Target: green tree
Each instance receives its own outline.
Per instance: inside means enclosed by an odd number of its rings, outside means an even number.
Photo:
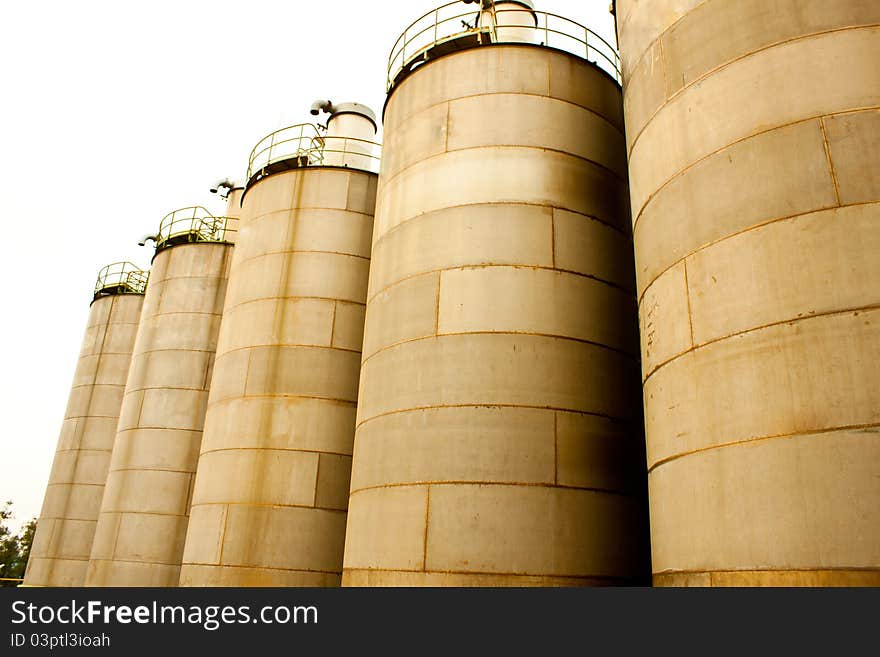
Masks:
[[[13,517],[11,501],[7,501],[0,510],[0,578],[13,579],[22,579],[25,571],[36,526],[36,519],[33,519],[26,524],[18,535],[12,533],[7,523]],[[17,581],[0,581],[0,585],[7,586],[17,586]]]

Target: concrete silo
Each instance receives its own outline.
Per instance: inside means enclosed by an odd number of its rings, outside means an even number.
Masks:
[[[58,445],[25,576],[25,586],[83,586],[110,461],[125,386],[142,307],[148,274],[130,263],[115,263],[100,271]]]
[[[266,136],[252,152],[237,244],[226,301],[180,579],[183,586],[335,586],[340,582],[367,284],[378,165],[378,145],[372,143],[377,126],[372,111],[356,103],[338,104],[316,102],[311,113],[330,112],[326,133],[304,123]]]
[[[616,9],[623,64],[629,164],[641,325],[654,580],[659,585],[880,585],[880,257],[880,3],[872,0],[641,0],[618,0]]]
[[[155,239],[156,249],[121,412],[117,435],[86,580],[88,586],[176,586],[188,518],[193,478],[197,461],[234,235],[227,227],[227,217],[215,217],[202,207],[178,210],[164,218]]]
[[[648,574],[637,329],[621,94],[613,48],[578,23],[536,11],[526,1],[445,5],[416,21],[397,42],[390,57],[382,165],[377,202],[342,585],[434,585],[489,586],[617,584],[643,580]]]

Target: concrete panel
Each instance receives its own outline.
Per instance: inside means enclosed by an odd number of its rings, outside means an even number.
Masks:
[[[180,566],[130,561],[120,561],[90,560],[87,571],[86,581],[104,581],[113,582],[113,587],[165,587],[174,586],[178,579]]]
[[[371,299],[365,334],[368,338],[364,343],[364,358],[368,358],[381,349],[403,341],[434,335],[437,329],[438,298],[440,277],[440,272],[408,278],[378,293]]]
[[[89,485],[104,485],[110,460],[110,450],[82,450],[60,451],[56,452],[55,459],[49,481],[50,485],[57,483],[65,483]]]
[[[517,587],[563,587],[586,586],[602,586],[627,583],[610,578],[586,578],[519,575],[504,575],[438,572],[422,572],[350,569],[344,572],[342,585],[348,587]]]
[[[617,17],[624,77],[628,78],[640,59],[651,44],[670,27],[705,0],[617,0]]]
[[[136,464],[140,467],[159,470],[172,470],[181,463],[191,462],[198,457],[202,432],[189,430],[136,428],[121,431],[117,434],[115,450],[119,453],[122,462]]]
[[[625,81],[624,110],[627,116],[626,147],[628,153],[636,139],[648,122],[667,100],[663,54],[659,40],[654,42],[644,54],[637,68]]]
[[[873,385],[880,356],[880,311],[872,310],[810,318],[745,333],[689,352],[656,371],[645,383],[647,445],[649,467],[665,459],[707,448],[757,438],[880,423],[880,386]]]
[[[184,569],[193,564],[219,564],[222,552],[223,533],[225,529],[228,506],[224,504],[200,504],[192,506],[187,531],[200,536],[201,540],[187,542],[183,554],[182,560],[185,565]],[[185,585],[181,581],[181,586]]]
[[[142,334],[149,337],[149,344],[153,350],[174,349],[213,351],[216,347],[217,337],[221,318],[219,314],[175,313],[154,315],[146,318],[141,330]]]
[[[297,570],[237,567],[220,567],[193,565],[187,565],[181,568],[180,586],[226,587],[339,587],[341,578],[339,574]]]
[[[445,271],[441,273],[438,330],[438,335],[485,332],[538,334],[566,337],[601,344],[626,352],[635,353],[636,333],[636,309],[633,296],[594,279],[558,271],[511,267],[481,267]]]
[[[381,173],[384,181],[421,160],[447,151],[449,115],[449,103],[442,102],[423,109],[397,124],[384,140]]]
[[[260,347],[252,349],[245,392],[245,396],[297,394],[301,396],[357,402],[357,385],[360,366],[360,354],[336,349],[312,347],[287,346],[283,347]]]
[[[425,540],[428,503],[428,486],[402,486],[358,491],[352,494],[349,503],[348,525],[345,537],[345,570],[365,568],[373,569],[422,570],[424,566]]]
[[[191,390],[205,390],[208,386],[207,372],[214,356],[212,351],[198,351],[186,349],[164,349],[135,354],[133,360],[136,380],[129,381],[128,390],[160,388],[173,388]]]
[[[385,133],[393,133],[396,127],[413,115],[435,105],[457,98],[501,92],[531,94],[546,96],[550,95],[550,78],[546,55],[537,54],[530,48],[503,46],[479,49],[444,57],[433,62],[430,71],[426,68],[417,75],[409,76],[394,92],[394,102],[386,105],[383,121]]]
[[[759,57],[750,57],[738,61],[699,82],[668,103],[644,131],[632,150],[630,164],[630,178],[633,212],[638,214],[645,203],[666,181],[686,167],[733,142],[774,126],[781,126],[813,117],[880,104],[880,68],[873,65],[880,50],[880,28],[862,28],[805,38],[768,49]],[[729,113],[729,107],[749,107],[749,112]],[[840,75],[840,70],[847,70],[849,75]],[[780,104],[780,95],[787,100]],[[724,122],[716,119],[724,115]]]
[[[369,260],[358,257],[334,254],[314,253],[301,253],[287,260],[282,279],[282,296],[297,297],[313,297],[330,298],[362,304],[366,296],[369,270]]]
[[[92,417],[103,417],[107,418],[118,417],[122,401],[124,386],[120,385],[109,385],[105,384],[95,385],[88,384],[72,388],[68,400],[68,405],[65,412],[65,418]]]
[[[633,248],[631,238],[625,234],[590,217],[559,209],[553,209],[554,267],[561,270],[572,271],[612,283],[628,291],[634,291],[635,284],[631,253]]]
[[[880,201],[880,109],[828,117],[823,119],[841,204],[862,203]],[[876,6],[873,11],[880,14],[880,6]]]
[[[225,352],[248,347],[291,344],[322,346],[331,346],[334,324],[335,302],[327,299],[279,298],[270,298],[245,303],[230,309],[224,316],[219,343]]]
[[[583,576],[600,574],[622,577],[635,569],[634,536],[621,534],[620,528],[634,518],[636,510],[634,500],[625,496],[589,491],[537,486],[505,486],[439,485],[430,487],[426,558],[426,570],[441,570],[559,576]],[[608,535],[620,535],[621,541],[607,542]]]
[[[165,428],[200,431],[203,425],[208,393],[204,390],[164,389],[155,389],[145,389],[139,422],[140,426],[146,428]]]
[[[393,283],[414,275],[451,267],[493,264],[518,264],[553,267],[553,210],[542,206],[513,204],[499,205],[485,204],[448,208],[420,216],[418,221],[402,223],[391,232],[381,233],[377,230],[370,275],[370,299]]]
[[[592,216],[623,229],[627,225],[628,209],[626,184],[605,169],[565,153],[505,146],[451,152],[414,165],[383,185],[381,208],[376,218],[376,235],[380,236],[406,221],[425,213],[452,206],[488,203],[521,203],[559,207]],[[485,171],[492,171],[492,185],[486,185]],[[430,185],[429,181],[436,178],[445,181],[443,186]]]
[[[125,470],[111,470],[108,476],[102,506],[102,512],[124,513],[126,512],[156,514],[184,515],[188,512],[189,492],[192,473],[186,472],[151,470],[145,468],[133,469]]]
[[[146,513],[120,513],[120,521],[114,549],[114,561],[136,561],[179,568],[179,561],[188,518],[182,515],[157,515]],[[137,586],[150,585],[145,582]],[[131,587],[135,584],[123,584]]]
[[[320,458],[320,463],[318,467],[314,501],[314,506],[319,508],[330,509],[346,510],[348,506],[349,490],[351,478],[351,466],[352,460],[350,456],[344,455],[321,453]]]
[[[880,205],[861,205],[816,213],[751,230],[701,250],[688,260],[688,280],[690,285],[695,343],[700,344],[759,326],[821,314],[880,305],[880,257]]]
[[[589,160],[613,172],[624,181],[627,175],[624,138],[619,130],[602,117],[578,105],[559,100],[531,95],[497,93],[453,100],[449,103],[447,151],[471,148],[507,145],[557,150]],[[392,176],[394,171],[383,171],[383,175]],[[413,148],[407,142],[403,148]]]
[[[200,505],[233,502],[237,504],[268,504],[282,506],[315,506],[319,454],[305,452],[261,449],[247,450],[238,449],[233,451],[214,451],[203,454],[199,462],[200,466],[194,489],[194,498],[198,499]],[[246,473],[253,476],[241,476]]]
[[[656,368],[682,353],[692,348],[691,308],[687,283],[686,262],[682,261],[662,274],[646,291],[640,305],[640,322],[641,356],[643,379],[647,378]]]
[[[226,530],[224,536],[222,564],[272,568],[276,563],[289,563],[291,569],[337,573],[341,571],[346,515],[338,511],[292,507],[265,507],[231,506],[227,510]]]
[[[488,407],[484,406],[423,409],[378,417],[363,424],[358,431],[351,485],[352,493],[366,488],[398,484],[453,482],[511,482],[552,484],[554,480],[554,412],[541,409]]]
[[[341,349],[347,349],[360,352],[363,344],[365,319],[365,305],[357,303],[352,303],[337,301],[335,305],[331,346]]]
[[[236,398],[223,401],[212,405],[207,419],[203,450],[242,448],[246,449],[297,449],[332,453],[351,454],[355,423],[356,408],[354,402],[279,396],[267,398]]]
[[[602,417],[574,413],[556,412],[556,436],[555,481],[559,486],[631,493],[640,490],[643,473],[640,426],[613,421]]]
[[[875,503],[880,495],[878,431],[877,427],[763,441],[708,451],[674,460],[653,470],[650,481],[655,572],[726,569],[732,563],[744,570],[858,568],[875,568],[880,558],[880,507]]]
[[[633,383],[637,376],[638,364],[627,357],[594,345],[551,337],[520,335],[475,335],[446,336],[399,345],[378,354],[364,363],[362,392],[358,412],[360,422],[385,413],[425,407],[456,405],[521,405],[597,413],[614,417],[627,417],[634,409]],[[383,381],[380,387],[372,381]]]
[[[696,249],[760,223],[836,206],[835,192],[819,122],[809,121],[767,132],[736,144],[701,162],[662,189],[645,208],[634,228],[638,284],[640,294],[667,268]]]

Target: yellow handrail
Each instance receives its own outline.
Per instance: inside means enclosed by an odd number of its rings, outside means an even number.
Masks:
[[[177,239],[183,237],[188,242],[234,242],[234,234],[238,231],[230,225],[229,217],[220,217],[212,215],[209,210],[201,206],[192,206],[173,211],[162,219],[156,241],[156,252],[183,240]]]
[[[123,261],[110,264],[99,271],[94,291],[96,298],[100,293],[111,294],[145,294],[149,276],[149,272],[141,269],[132,263]]]
[[[304,123],[291,126],[277,130],[260,140],[250,153],[246,178],[249,182],[265,173],[266,168],[275,163],[290,160],[296,160],[296,166],[323,166],[330,165],[349,166],[375,172],[379,169],[381,145],[377,142],[352,137],[330,136],[321,133],[315,124]]]
[[[592,62],[612,76],[617,82],[621,84],[620,61],[617,50],[592,30],[572,20],[557,14],[520,8],[512,9],[471,10],[463,11],[462,2],[450,2],[422,15],[407,28],[396,41],[389,55],[387,74],[387,91],[391,90],[401,74],[408,72],[409,65],[419,60],[426,60],[431,49],[438,44],[475,34],[478,44],[489,43],[526,42],[535,45],[563,50]],[[535,27],[525,26],[515,20],[525,11],[531,12],[535,19]],[[491,12],[491,25],[480,25],[485,10]],[[510,39],[509,33],[516,33],[517,39]]]

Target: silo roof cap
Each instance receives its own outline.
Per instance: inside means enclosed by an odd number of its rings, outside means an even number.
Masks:
[[[334,104],[331,114],[331,119],[340,114],[353,114],[361,116],[370,121],[378,131],[378,124],[376,115],[374,111],[364,104],[353,102]]]

